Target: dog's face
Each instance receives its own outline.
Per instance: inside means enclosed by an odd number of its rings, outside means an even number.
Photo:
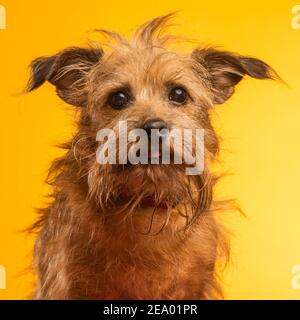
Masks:
[[[96,160],[96,135],[103,127],[113,130],[120,139],[118,128],[121,121],[127,121],[127,130],[144,129],[148,132],[152,129],[167,129],[169,134],[175,129],[192,129],[193,135],[196,129],[204,129],[205,137],[204,157],[206,161],[214,157],[218,150],[218,140],[210,122],[209,113],[214,105],[223,103],[233,94],[235,85],[246,75],[260,79],[272,78],[276,75],[268,65],[257,59],[244,57],[210,48],[199,48],[188,54],[181,54],[166,50],[166,44],[168,37],[154,36],[167,20],[168,16],[155,19],[139,28],[131,43],[117,35],[110,33],[118,42],[112,51],[106,53],[100,48],[69,48],[51,57],[39,58],[32,63],[33,76],[29,86],[30,91],[38,87],[47,80],[56,86],[58,95],[68,103],[81,108],[81,116],[78,135],[74,139],[71,153],[78,164],[80,178],[85,177],[90,196],[94,197],[104,211],[121,203],[123,207],[134,209],[142,203],[144,198],[151,197],[155,198],[154,205],[166,204],[166,208],[174,208],[179,203],[189,203],[193,208],[192,213],[201,212],[211,204],[211,182],[206,170],[198,176],[187,176],[185,170],[187,163],[179,165],[174,163],[153,165],[140,164],[127,166],[116,164],[99,164]],[[196,144],[192,140],[191,149],[195,154]],[[171,145],[171,154],[175,146]],[[132,142],[127,145],[129,149]]]

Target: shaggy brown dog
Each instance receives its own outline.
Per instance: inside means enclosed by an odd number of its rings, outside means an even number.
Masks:
[[[100,30],[115,40],[115,46],[106,52],[96,47],[81,48],[71,47],[53,56],[37,58],[32,64],[32,76],[27,91],[32,91],[47,81],[56,86],[57,94],[66,102],[80,108],[79,130],[70,143],[65,145],[66,155],[55,161],[50,170],[50,181],[53,187],[53,201],[47,208],[42,210],[40,218],[32,228],[39,231],[35,247],[35,264],[38,274],[38,282],[35,299],[209,299],[222,298],[222,291],[217,280],[216,262],[228,254],[228,244],[221,227],[215,218],[216,206],[212,193],[215,178],[208,170],[208,164],[218,153],[218,140],[210,121],[210,112],[213,106],[224,102],[234,93],[234,88],[246,75],[259,79],[273,79],[277,74],[265,63],[257,59],[209,48],[197,48],[190,54],[180,54],[166,50],[166,45],[173,37],[162,35],[161,31],[171,15],[154,19],[138,28],[132,41],[128,41],[116,33]],[[100,165],[96,160],[96,151],[99,145],[95,137],[100,128],[115,129],[119,120],[127,120],[129,129],[140,128],[205,128],[205,169],[200,175],[190,176],[185,173],[186,164],[130,165],[106,164]]]

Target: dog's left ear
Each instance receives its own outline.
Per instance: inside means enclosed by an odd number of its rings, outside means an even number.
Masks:
[[[231,97],[234,92],[235,87],[246,75],[258,79],[279,79],[279,77],[275,71],[267,64],[259,59],[241,56],[229,52],[217,50],[213,48],[207,48],[203,49],[197,49],[192,52],[192,58],[196,60],[197,64],[200,64],[200,68],[196,70],[201,73],[201,76],[208,80],[212,92],[214,104],[221,104]]]
[[[41,57],[34,60],[31,64],[31,77],[27,86],[27,91],[29,92],[41,86],[44,82],[48,81],[56,87],[57,94],[65,101],[70,104],[77,106],[83,106],[86,104],[88,92],[86,86],[87,75],[91,70],[99,61],[103,54],[102,49],[88,48],[82,48],[72,47],[64,50],[53,56],[47,57]]]

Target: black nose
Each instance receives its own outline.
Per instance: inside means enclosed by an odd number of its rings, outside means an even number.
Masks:
[[[167,134],[168,126],[165,121],[164,121],[161,119],[149,119],[144,123],[143,128],[147,133],[150,138],[151,134],[151,130],[154,129],[158,129],[158,130],[161,135],[165,135]]]

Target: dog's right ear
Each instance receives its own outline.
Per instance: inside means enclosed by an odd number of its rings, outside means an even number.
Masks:
[[[64,50],[53,56],[47,57],[41,57],[34,60],[31,64],[31,70],[32,74],[27,86],[27,91],[30,92],[41,86],[44,82],[48,81],[56,87],[57,94],[67,103],[77,106],[84,106],[87,101],[87,94],[88,94],[86,86],[87,75],[91,70],[100,60],[103,54],[102,50],[98,48],[81,48],[73,47]]]

